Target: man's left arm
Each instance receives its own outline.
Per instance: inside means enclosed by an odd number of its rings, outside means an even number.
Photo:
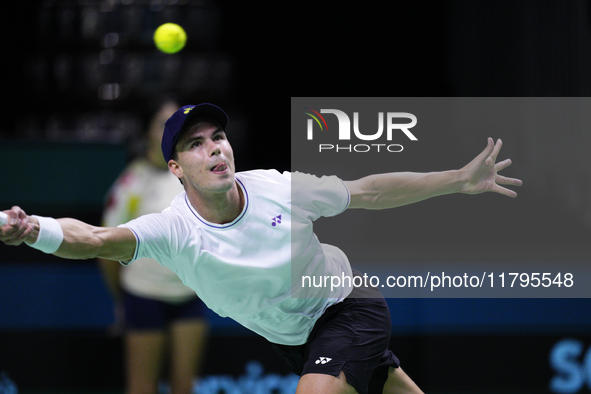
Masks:
[[[386,209],[406,205],[437,196],[454,193],[477,194],[485,192],[494,192],[510,197],[516,197],[517,193],[500,185],[521,186],[522,180],[500,176],[498,172],[511,165],[511,159],[506,159],[496,164],[496,159],[503,143],[500,139],[495,143],[489,137],[486,149],[461,169],[441,172],[422,173],[402,172],[372,175],[353,181],[345,181],[351,195],[349,208]]]

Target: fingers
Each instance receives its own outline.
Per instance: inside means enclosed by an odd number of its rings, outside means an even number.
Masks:
[[[489,137],[487,140],[487,146],[481,154],[484,157],[489,157],[493,151],[494,145],[492,138]]]
[[[495,162],[502,146],[502,142],[501,139],[498,139],[496,143],[494,145],[492,152],[489,157],[492,158],[493,162]],[[492,143],[492,139],[490,138],[489,139]]]
[[[498,185],[521,186],[523,183],[520,179],[504,177],[504,176],[497,175],[496,180],[495,178],[495,183],[490,191],[513,198],[517,197],[517,193],[514,191]]]
[[[15,224],[9,224],[3,228],[2,234],[10,239],[17,240],[23,239],[31,232],[32,228],[29,223],[28,218],[25,217],[24,219],[16,219],[12,218],[10,222],[15,222]]]
[[[490,136],[487,140],[487,146],[483,152],[479,155],[484,161],[486,166],[490,167],[493,166],[496,160],[502,146],[502,142],[499,138],[495,144]]]
[[[485,161],[486,166],[490,167],[493,166],[496,160],[502,146],[502,142],[499,138],[495,144],[490,136],[487,140],[487,146],[482,153],[486,158]]]
[[[492,189],[491,191],[494,192],[498,193],[505,196],[513,198],[517,197],[517,193],[516,192],[506,188],[500,186],[496,184],[495,184]]]
[[[8,226],[13,227],[18,225],[19,220],[19,216],[18,207],[12,207],[12,209],[7,211],[3,211],[7,216],[7,224],[2,227]]]
[[[504,177],[504,176],[497,175],[496,182],[497,184],[508,185],[517,186],[521,186],[523,183],[520,179]]]
[[[498,172],[508,167],[512,164],[512,161],[510,159],[506,159],[496,164],[495,167],[496,171]]]
[[[495,181],[497,184],[517,186],[520,186],[524,183],[519,179],[515,178],[511,178],[503,176],[497,174],[496,180]],[[501,162],[497,163],[495,166],[496,171],[498,172],[506,168],[512,164],[512,162],[510,159],[506,159]]]
[[[499,184],[504,184],[508,185],[521,186],[523,182],[520,179],[504,177],[504,176],[497,175],[496,182]],[[499,163],[497,163],[495,167],[497,172],[498,172],[511,165],[512,163],[510,159],[507,159]]]
[[[9,245],[17,245],[23,242],[33,229],[33,224],[29,222],[29,219],[25,212],[20,207],[14,206],[8,211],[4,211],[8,217],[7,224],[1,227],[0,234],[0,240]]]
[[[27,218],[27,216],[24,210],[17,206],[13,206],[10,211],[5,211],[8,217],[8,224],[12,226],[17,225],[19,220],[21,220]]]
[[[13,210],[15,208],[13,206],[13,209],[4,212],[8,215],[7,220],[8,225],[13,226],[17,225],[19,218],[19,217],[18,213]]]

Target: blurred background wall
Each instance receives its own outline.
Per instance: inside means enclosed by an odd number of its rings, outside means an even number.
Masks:
[[[157,98],[171,94],[184,104],[213,101],[230,114],[229,136],[236,153],[238,169],[290,168],[288,97],[314,97],[591,96],[591,6],[588,1],[482,1],[348,2],[255,4],[251,2],[200,0],[54,0],[20,2],[6,2],[2,13],[0,158],[0,207],[19,204],[28,212],[48,216],[73,216],[98,225],[108,187],[127,162],[137,154],[145,120]],[[582,393],[591,391],[591,303],[588,299],[570,300],[411,300],[388,300],[393,311],[393,348],[403,361],[407,372],[429,393]],[[121,338],[109,334],[113,308],[95,263],[63,261],[27,248],[0,247],[0,367],[23,392],[122,392]],[[538,135],[535,129],[504,131],[502,137],[508,144],[503,153],[515,161],[510,173],[526,182],[517,201],[493,201],[498,210],[517,209],[527,217],[502,238],[510,244],[506,259],[530,259],[536,248],[553,251],[548,258],[558,262],[562,258],[590,261],[591,177],[588,159],[589,134],[564,127],[552,135]],[[206,373],[209,393],[292,393],[293,378],[271,352],[260,352],[265,343],[228,320],[210,316],[214,330]],[[482,139],[476,134],[433,137],[424,155],[440,154],[441,160],[410,160],[401,165],[412,172],[445,169],[481,150]],[[165,21],[181,24],[189,34],[186,48],[174,55],[160,54],[151,43],[154,29]],[[454,259],[453,246],[470,249],[469,243],[455,243],[442,220],[433,220],[421,239],[422,250],[436,256],[439,246],[453,242],[441,259]],[[412,226],[414,217],[446,219],[436,202],[399,211],[401,221]],[[481,211],[469,207],[460,220],[469,225]],[[465,200],[444,200],[448,213],[461,209]],[[245,348],[229,363],[223,349]],[[499,219],[485,231],[493,233],[505,224]],[[240,386],[241,378],[257,382],[258,386]],[[412,244],[412,230],[408,239],[398,237],[400,245]],[[521,249],[522,235],[528,242],[527,254]]]

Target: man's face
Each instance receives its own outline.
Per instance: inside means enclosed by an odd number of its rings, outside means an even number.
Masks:
[[[184,184],[187,188],[192,189],[200,194],[223,193],[231,189],[235,181],[235,166],[233,152],[224,132],[219,124],[212,120],[200,119],[188,125],[188,130],[182,134],[176,146],[177,159],[172,159],[169,163],[169,168],[177,177],[182,178]]]

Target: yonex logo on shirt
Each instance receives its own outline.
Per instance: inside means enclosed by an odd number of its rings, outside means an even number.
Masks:
[[[332,358],[324,357],[319,357],[319,359],[314,362],[317,364],[325,364],[332,360]]]
[[[281,223],[281,215],[279,215],[277,216],[272,219],[272,223],[271,224],[272,226],[276,226],[276,225]]]

